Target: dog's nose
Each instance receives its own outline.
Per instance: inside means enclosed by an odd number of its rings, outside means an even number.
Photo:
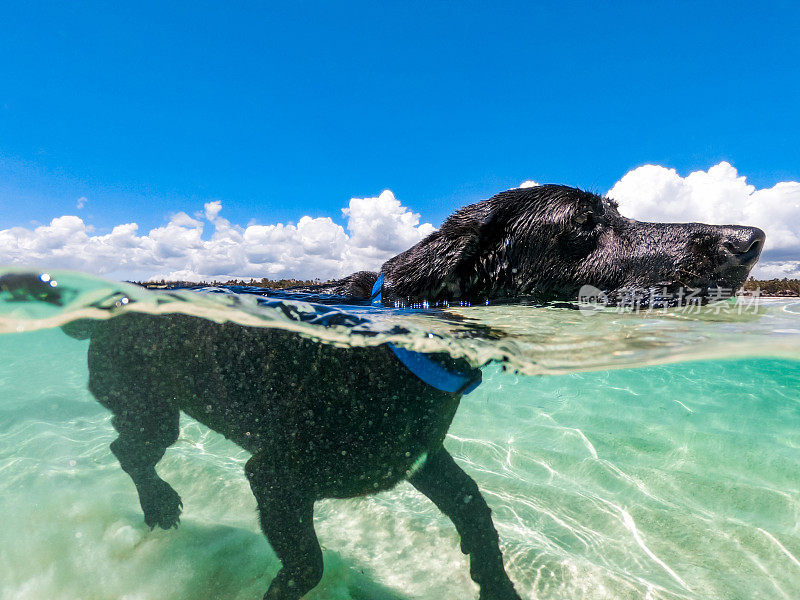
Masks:
[[[738,227],[726,227],[722,236],[721,247],[736,261],[743,265],[747,265],[754,264],[757,260],[764,245],[766,236],[763,230],[753,227],[736,226]]]

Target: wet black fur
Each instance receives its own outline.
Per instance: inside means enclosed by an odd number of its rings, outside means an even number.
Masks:
[[[136,485],[147,525],[169,528],[178,524],[181,507],[179,495],[154,471],[157,462],[178,436],[181,410],[252,453],[245,469],[257,501],[263,530],[283,565],[264,597],[283,600],[299,598],[318,583],[322,574],[322,556],[313,525],[313,504],[319,498],[356,496],[385,490],[406,478],[450,517],[460,534],[462,550],[470,556],[471,572],[483,600],[519,600],[504,567],[489,509],[473,480],[458,467],[442,444],[461,397],[429,387],[405,368],[387,347],[341,348],[312,341],[291,332],[218,323],[182,315],[128,314],[94,324],[89,348],[90,390],[111,412],[119,436],[110,447]],[[523,297],[572,300],[583,283],[606,289],[664,284],[740,286],[763,246],[763,233],[751,228],[639,223],[622,217],[610,200],[559,185],[509,191],[455,212],[436,233],[383,264],[385,298],[405,301],[490,300]],[[378,273],[362,272],[310,291],[368,297]],[[83,325],[64,329],[78,337],[90,330]]]
[[[473,480],[458,467],[442,445],[461,395],[440,391],[422,382],[397,360],[388,347],[342,348],[320,343],[287,331],[217,323],[185,315],[155,316],[133,313],[94,323],[89,350],[90,392],[114,414],[112,422],[119,435],[110,448],[135,484],[147,525],[168,528],[177,526],[182,506],[179,495],[155,472],[155,465],[178,436],[181,410],[253,454],[245,469],[257,502],[263,530],[283,565],[264,598],[297,599],[317,584],[323,571],[322,556],[313,525],[313,503],[322,498],[347,498],[387,490],[406,478],[452,519],[461,537],[462,550],[471,557],[471,576],[481,587],[481,598],[510,600],[519,598],[505,572],[490,511]],[[467,363],[437,354],[431,358],[453,369],[469,370]],[[75,335],[88,330],[85,321],[66,331]]]

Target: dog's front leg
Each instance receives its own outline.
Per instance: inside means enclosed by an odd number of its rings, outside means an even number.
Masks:
[[[473,479],[460,468],[445,449],[441,448],[427,459],[424,465],[411,477],[410,482],[454,522],[461,539],[461,551],[470,556],[470,571],[472,579],[480,585],[480,600],[521,600],[505,571],[499,544],[499,538],[491,519],[491,512]]]
[[[245,470],[257,502],[261,526],[270,544],[282,563],[282,567],[272,582],[264,597],[265,600],[297,600],[319,583],[323,572],[323,557],[313,524],[313,495],[305,489],[296,473],[282,461],[277,461],[263,453],[254,455],[247,463]]]
[[[119,433],[118,437],[110,446],[112,452],[117,458],[122,468],[132,479],[136,487],[146,523],[152,529],[157,525],[165,530],[178,525],[183,504],[177,492],[156,473],[155,466],[164,454],[167,447],[177,440],[179,433],[179,411],[165,407],[156,407],[149,411],[146,406],[137,408],[130,404],[112,419],[112,423]]]

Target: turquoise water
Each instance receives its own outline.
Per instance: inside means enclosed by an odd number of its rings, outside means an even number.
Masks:
[[[697,314],[584,315],[579,311],[530,307],[459,308],[446,315],[358,310],[373,317],[379,332],[406,323],[408,345],[447,348],[477,361],[489,356],[507,358],[484,367],[484,384],[464,398],[445,445],[479,485],[493,510],[510,575],[524,598],[556,599],[659,598],[728,599],[797,598],[800,584],[800,306],[789,301],[767,301],[754,313],[706,308]],[[59,280],[76,294],[64,309],[29,302],[0,304],[0,437],[0,599],[260,599],[279,564],[258,528],[253,498],[242,470],[248,454],[184,415],[181,436],[157,467],[182,495],[185,507],[178,530],[152,532],[143,523],[133,485],[107,449],[114,437],[109,414],[87,393],[86,341],[74,340],[51,326],[92,310],[87,305],[113,291],[138,301],[121,304],[117,295],[98,304],[118,310],[180,310],[268,326],[297,327],[247,301],[169,298],[111,283],[65,274]],[[441,599],[478,597],[451,523],[406,483],[389,492],[362,499],[321,501],[314,518],[326,561],[325,577],[308,599]],[[336,343],[374,343],[340,330],[306,332]]]

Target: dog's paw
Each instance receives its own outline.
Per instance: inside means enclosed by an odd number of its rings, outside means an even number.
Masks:
[[[145,523],[152,529],[158,526],[164,529],[177,528],[180,521],[180,516],[183,505],[180,496],[168,483],[160,479],[156,479],[144,489],[139,489],[140,504],[143,510]]]
[[[479,600],[521,600],[520,596],[516,591],[510,580],[506,579],[490,584],[481,586],[480,591]]]

